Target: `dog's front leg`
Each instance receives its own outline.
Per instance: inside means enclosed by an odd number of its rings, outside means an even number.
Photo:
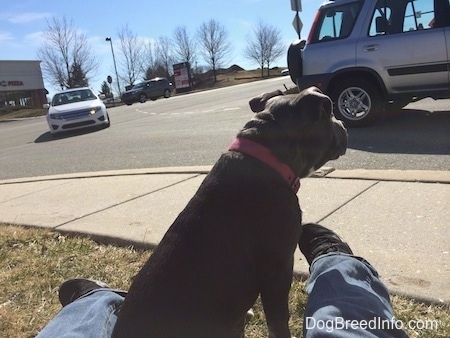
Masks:
[[[284,272],[266,279],[264,287],[261,293],[261,298],[268,327],[269,334],[269,338],[291,338],[291,336],[288,324],[289,318],[289,311],[288,304],[289,292],[292,280],[292,272]]]

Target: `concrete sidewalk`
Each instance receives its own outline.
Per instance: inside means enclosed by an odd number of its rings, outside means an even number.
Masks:
[[[304,222],[318,222],[334,230],[348,242],[355,254],[362,256],[374,265],[391,292],[405,295],[425,301],[450,303],[450,171],[332,171],[325,170],[324,174],[302,180],[298,195]],[[211,167],[189,167],[185,168],[164,168],[87,173],[8,180],[0,181],[0,222],[49,228],[58,231],[88,235],[103,242],[151,247],[157,245],[167,229],[195,192]],[[297,249],[295,263],[295,273],[302,275],[308,274],[308,265]]]

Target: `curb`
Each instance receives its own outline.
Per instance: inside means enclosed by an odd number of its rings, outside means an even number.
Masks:
[[[417,170],[377,170],[355,169],[353,170],[337,170],[325,175],[329,178],[342,179],[377,180],[382,181],[417,182],[424,183],[437,183],[450,184],[450,171],[439,171]]]
[[[64,174],[31,177],[12,179],[0,180],[0,185],[23,183],[29,183],[43,181],[62,180],[71,179],[94,178],[104,177],[121,176],[146,175],[178,174],[208,174],[212,167],[213,166],[192,166],[190,167],[168,167],[154,168],[134,169],[112,170],[105,171],[87,172]]]
[[[450,184],[450,171],[410,170],[373,170],[363,169],[341,170],[330,167],[322,167],[309,177],[314,178],[348,179],[363,180],[390,181],[421,183],[435,183]],[[166,167],[156,168],[130,169],[74,173],[21,178],[13,179],[0,180],[0,185],[37,182],[42,181],[104,177],[119,176],[147,175],[176,174],[208,174],[213,165],[207,166]]]

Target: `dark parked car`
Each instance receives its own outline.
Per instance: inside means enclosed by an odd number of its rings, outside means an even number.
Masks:
[[[150,80],[139,83],[135,85],[129,90],[123,93],[121,97],[122,102],[127,103],[125,104],[130,105],[135,102],[139,102],[144,103],[148,99],[155,100],[160,97],[169,98],[172,92],[172,84],[165,78],[155,78]]]

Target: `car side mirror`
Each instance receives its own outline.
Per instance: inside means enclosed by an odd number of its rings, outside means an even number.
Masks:
[[[50,108],[50,104],[46,103],[47,104],[43,104],[43,108],[45,109],[49,109]]]
[[[98,95],[99,99],[103,100],[106,99],[106,95],[104,94],[100,94]]]

